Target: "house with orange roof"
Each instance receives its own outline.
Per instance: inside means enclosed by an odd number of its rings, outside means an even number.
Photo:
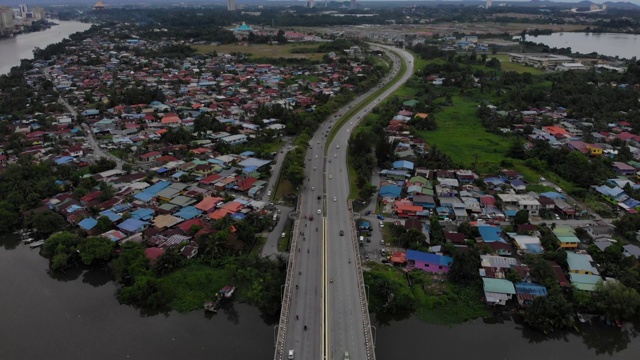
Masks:
[[[397,215],[399,217],[413,217],[417,216],[417,213],[423,211],[423,207],[421,206],[413,205],[412,201],[406,200],[399,200],[394,202],[393,206],[393,210]]]
[[[197,204],[196,203],[195,208],[202,211],[206,213],[210,213],[215,210],[215,206],[224,199],[220,197],[213,197],[209,196],[204,198],[203,199],[203,200]]]
[[[544,126],[543,129],[546,132],[555,137],[566,137],[571,135],[567,130],[559,126]]]
[[[223,218],[229,214],[230,212],[224,209],[218,209],[208,215],[211,220],[218,220]]]
[[[180,117],[177,114],[173,113],[166,113],[162,118],[161,123],[166,126],[170,126],[174,127],[175,126],[179,126],[181,123]]]
[[[244,205],[238,202],[232,201],[222,206],[222,209],[232,213],[235,213],[243,209],[244,207]]]

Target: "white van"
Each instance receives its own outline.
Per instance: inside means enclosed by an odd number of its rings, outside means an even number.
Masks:
[[[364,236],[360,236],[359,239],[360,246],[361,245],[365,244],[364,243]]]
[[[294,350],[289,350],[288,355],[288,359],[294,359]]]
[[[382,256],[386,256],[386,251],[383,247],[380,251],[380,252]]]

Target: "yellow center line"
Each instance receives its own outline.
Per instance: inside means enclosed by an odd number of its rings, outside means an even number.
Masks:
[[[328,316],[328,298],[327,291],[328,293],[327,282],[327,274],[326,272],[328,268],[327,249],[327,232],[328,226],[326,218],[323,218],[323,224],[322,245],[323,252],[322,257],[322,278],[323,300],[322,314],[323,318],[323,329],[322,329],[324,348],[323,355],[322,359],[328,359],[329,354],[328,349],[329,349],[328,326],[329,319]]]

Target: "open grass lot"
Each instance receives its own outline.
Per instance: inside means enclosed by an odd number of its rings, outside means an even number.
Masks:
[[[227,269],[216,269],[206,265],[197,263],[191,263],[191,264],[172,273],[161,279],[174,293],[175,297],[171,303],[170,306],[180,312],[184,312],[191,311],[202,308],[204,302],[213,300],[216,294],[224,285],[228,284],[234,272]]]
[[[511,71],[519,73],[523,73],[528,72],[534,75],[544,74],[544,71],[533,67],[527,66],[521,64],[513,63],[509,61],[509,56],[505,54],[499,54],[495,55],[488,55],[488,59],[496,57],[501,62],[501,66],[502,70],[507,71]]]
[[[476,114],[476,103],[458,96],[453,96],[453,106],[446,107],[440,112],[435,115],[438,123],[438,129],[434,131],[419,131],[420,135],[429,146],[436,146],[450,156],[455,163],[471,169],[476,164],[476,170],[483,173],[490,169],[496,169],[504,158],[510,144],[508,138],[487,132]]]
[[[256,58],[300,58],[314,60],[321,60],[324,54],[322,53],[291,53],[292,49],[297,48],[306,48],[317,47],[318,44],[312,43],[297,43],[293,44],[278,45],[260,44],[254,44],[246,46],[237,44],[217,45],[194,45],[193,47],[197,49],[198,53],[205,54],[215,51],[219,53],[244,53],[251,54],[251,57]]]

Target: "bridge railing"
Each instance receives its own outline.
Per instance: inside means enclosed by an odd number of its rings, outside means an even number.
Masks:
[[[292,284],[294,277],[295,265],[297,250],[297,242],[299,237],[300,215],[302,196],[298,196],[298,200],[296,208],[297,215],[297,219],[294,220],[293,233],[291,240],[287,270],[287,274],[285,283],[281,308],[281,314],[279,322],[277,339],[275,345],[276,349],[274,357],[274,360],[280,360],[284,359],[285,352],[284,347],[287,328],[292,291]]]
[[[375,360],[375,352],[371,325],[369,313],[368,299],[366,295],[362,265],[361,256],[356,256],[355,259],[356,265],[358,289],[360,301],[364,331],[365,344],[367,359]],[[355,251],[355,254],[359,254],[360,251],[357,236],[357,228],[353,216],[353,205],[352,200],[348,200],[348,210],[351,215],[350,222],[352,227],[351,232],[352,245]]]

